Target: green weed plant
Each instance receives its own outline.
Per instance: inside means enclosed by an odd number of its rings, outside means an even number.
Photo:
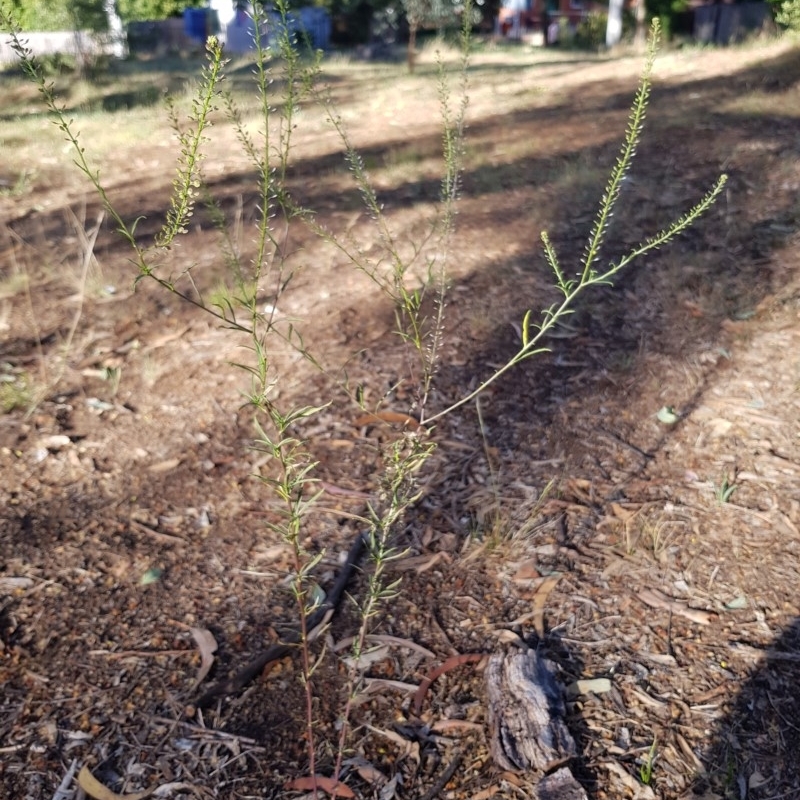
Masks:
[[[348,744],[351,708],[362,678],[358,666],[367,638],[383,611],[403,587],[388,578],[388,567],[399,554],[395,532],[421,492],[417,478],[435,448],[430,434],[433,424],[470,402],[522,362],[546,351],[545,336],[572,312],[578,299],[591,288],[612,283],[630,263],[665,245],[696,222],[716,200],[725,184],[725,175],[685,214],[610,264],[601,258],[611,218],[642,133],[651,89],[651,73],[659,42],[658,22],[652,28],[648,52],[621,149],[606,186],[578,268],[563,265],[547,233],[541,234],[544,253],[561,300],[540,312],[529,310],[522,321],[522,342],[517,352],[485,381],[444,408],[431,408],[432,389],[441,357],[449,249],[456,232],[457,201],[460,195],[468,84],[471,15],[467,6],[461,33],[462,59],[454,89],[440,61],[437,79],[442,126],[443,167],[440,212],[430,232],[439,246],[426,263],[427,280],[417,289],[408,289],[409,270],[421,253],[420,242],[412,243],[412,257],[403,257],[409,243],[397,240],[360,156],[320,77],[320,56],[303,57],[291,34],[286,1],[279,0],[277,9],[282,21],[276,41],[268,46],[255,36],[254,77],[261,112],[258,135],[251,134],[232,94],[225,89],[226,62],[221,44],[212,36],[207,42],[207,59],[186,120],[172,106],[169,111],[179,146],[170,206],[154,242],[146,243],[136,230],[140,220],[127,221],[112,203],[75,127],[9,13],[0,11],[0,26],[9,31],[24,71],[35,84],[54,122],[71,146],[76,166],[94,188],[104,208],[131,249],[135,283],[148,280],[210,315],[235,338],[244,338],[249,355],[239,366],[251,376],[247,400],[257,424],[256,448],[268,455],[276,469],[261,478],[282,502],[282,515],[271,527],[291,548],[293,559],[292,589],[300,618],[302,677],[305,686],[308,774],[316,775],[317,731],[314,718],[312,676],[320,663],[311,644],[321,631],[308,630],[307,620],[321,601],[312,577],[322,555],[309,553],[304,544],[303,528],[317,501],[314,455],[301,433],[303,422],[319,414],[329,403],[284,407],[279,399],[282,376],[272,356],[274,341],[281,340],[321,371],[325,369],[304,342],[300,323],[277,320],[274,309],[293,285],[285,232],[293,225],[306,225],[345,255],[354,268],[369,277],[380,295],[390,300],[396,312],[396,332],[411,353],[409,373],[415,380],[413,411],[420,425],[397,435],[387,450],[378,492],[363,520],[370,561],[359,606],[360,621],[343,703],[333,780],[338,782]],[[371,258],[344,234],[322,227],[311,208],[303,207],[289,192],[287,176],[299,108],[310,101],[322,104],[343,145],[347,163],[372,223],[381,257]],[[232,238],[226,216],[215,202],[203,172],[203,152],[211,132],[212,115],[221,111],[233,123],[240,145],[255,170],[259,202],[255,226],[256,256],[244,263]],[[234,288],[203,296],[186,270],[176,275],[170,269],[172,246],[187,233],[198,204],[206,205],[221,233],[220,255],[229,270]],[[275,299],[269,309],[260,308],[256,297],[266,285]],[[279,70],[279,95],[271,89]],[[359,394],[351,393],[354,402],[363,402]]]

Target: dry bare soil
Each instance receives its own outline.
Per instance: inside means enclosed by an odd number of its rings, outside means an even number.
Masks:
[[[500,653],[525,643],[550,658],[569,693],[567,721],[579,751],[572,768],[591,798],[800,798],[800,599],[800,256],[800,52],[787,42],[737,48],[666,53],[659,59],[647,130],[612,226],[607,260],[622,254],[691,206],[723,171],[731,176],[722,199],[688,234],[584,299],[541,357],[528,361],[431,431],[438,450],[418,477],[425,492],[397,531],[399,592],[374,621],[374,639],[347,746],[345,782],[357,797],[447,798],[531,797],[537,776],[502,772],[489,756],[483,664],[469,661],[437,678],[416,714],[411,695],[425,675],[454,654]],[[9,798],[52,798],[73,760],[114,791],[225,798],[295,796],[286,783],[309,773],[298,658],[280,660],[245,688],[198,710],[195,703],[209,685],[234,673],[298,622],[287,582],[289,551],[270,527],[278,503],[259,476],[271,474],[243,399],[247,340],[145,281],[134,291],[129,255],[29,88],[15,74],[0,74],[3,194],[0,198],[0,503],[0,794]],[[472,63],[466,172],[451,265],[445,336],[432,404],[434,412],[459,398],[514,353],[523,314],[554,301],[538,235],[548,229],[565,265],[576,265],[624,129],[642,58],[483,48]],[[331,405],[298,430],[317,460],[324,493],[302,532],[309,550],[324,554],[315,575],[328,589],[380,484],[380,449],[396,432],[365,423],[341,387],[344,374],[371,410],[411,413],[407,353],[395,334],[393,308],[344,258],[299,225],[292,229],[287,258],[296,274],[276,312],[302,326],[306,343],[328,369],[321,374],[289,351],[275,350],[281,403]],[[427,226],[436,209],[441,169],[435,68],[429,52],[413,78],[397,64],[326,63],[324,73],[403,248],[428,254]],[[57,80],[83,139],[122,215],[150,237],[167,210],[176,149],[157,99],[163,86],[178,93],[198,63],[126,65],[118,82]],[[378,240],[322,111],[309,104],[300,112],[288,186],[328,227],[378,254]],[[257,188],[230,125],[220,118],[208,148],[205,171],[245,258],[251,255]],[[357,630],[353,604],[346,600],[332,622],[313,687],[318,773],[329,775],[334,762],[347,651],[335,647]],[[218,292],[226,270],[208,215],[202,209],[165,268],[177,276],[190,269],[198,293]],[[218,646],[211,674],[198,686],[198,630],[211,632]],[[238,96],[247,99],[248,68],[239,65],[231,74]],[[675,411],[673,425],[656,417],[665,406]],[[348,588],[363,597],[364,571]],[[610,678],[610,686],[575,684],[592,678]]]

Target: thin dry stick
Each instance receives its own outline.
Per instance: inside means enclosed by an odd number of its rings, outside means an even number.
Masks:
[[[85,299],[89,269],[94,258],[94,247],[105,216],[105,211],[103,208],[99,213],[94,227],[87,232],[84,226],[72,211],[69,212],[73,221],[73,226],[81,242],[83,250],[82,269],[79,291],[79,304],[73,320],[64,343],[64,353],[60,371],[53,383],[58,383],[63,375],[66,368],[67,355],[70,349],[82,315]]]
[[[453,760],[444,771],[429,790],[420,800],[434,800],[445,788],[460,766],[463,758],[461,753],[457,752]]]

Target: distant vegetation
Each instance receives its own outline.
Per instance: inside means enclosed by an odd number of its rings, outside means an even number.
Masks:
[[[445,27],[459,29],[463,3],[456,0],[355,0],[293,0],[285,5],[290,9],[310,5],[324,7],[337,22],[334,37],[346,44],[367,41],[371,35],[381,35],[389,31],[405,33],[411,20],[412,27],[440,30]],[[112,1],[123,23],[148,20],[159,20],[181,15],[186,8],[204,5],[198,0],[3,0],[3,4],[24,31],[45,31],[83,29],[103,31],[108,29],[107,7]],[[491,25],[501,0],[482,0],[474,5],[477,19]],[[251,6],[246,1],[242,6]]]
[[[7,7],[22,29],[26,31],[68,30],[73,29],[106,30],[108,26],[106,10],[106,0],[5,0]],[[175,15],[180,15],[184,9],[198,4],[190,0],[115,0],[116,9],[124,22],[152,19],[162,19]]]

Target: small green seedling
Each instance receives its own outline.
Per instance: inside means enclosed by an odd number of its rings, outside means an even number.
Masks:
[[[721,483],[716,489],[715,493],[717,500],[721,503],[727,503],[730,499],[737,488],[735,482],[729,480],[727,474],[723,479]]]
[[[657,737],[654,737],[653,742],[645,759],[640,767],[639,774],[641,783],[647,786],[651,786],[653,779],[653,770],[655,758],[655,754],[657,745]]]

